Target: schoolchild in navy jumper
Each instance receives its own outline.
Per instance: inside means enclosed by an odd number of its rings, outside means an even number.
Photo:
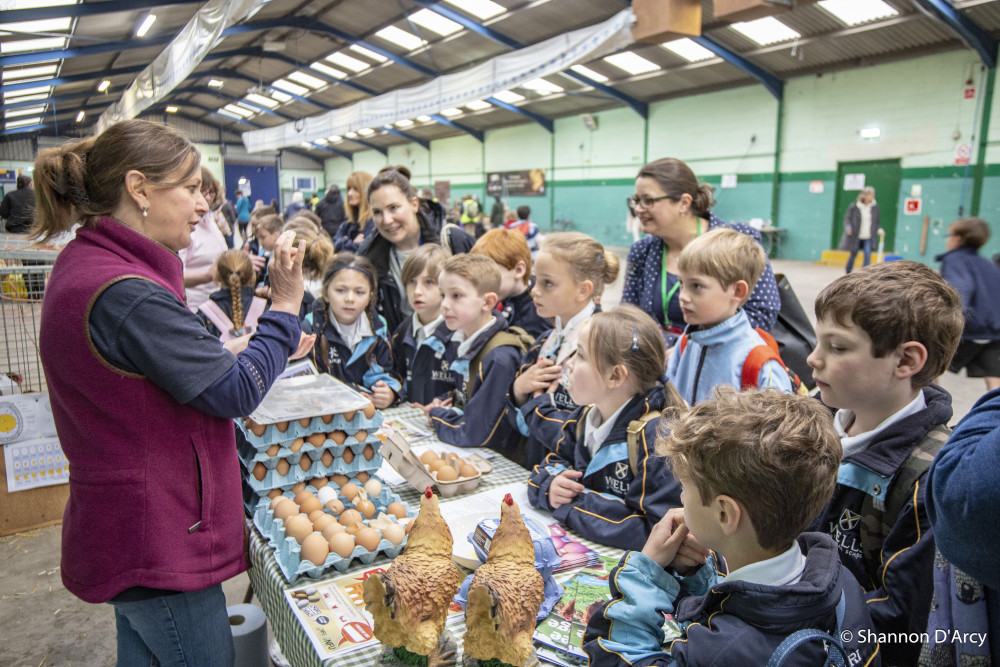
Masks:
[[[836,478],[841,449],[828,412],[816,401],[797,395],[720,387],[714,400],[705,401],[672,419],[670,433],[657,443],[657,451],[671,459],[674,473],[683,486],[683,508],[671,509],[652,531],[642,551],[627,551],[609,578],[612,598],[591,614],[583,644],[593,667],[628,665],[766,665],[779,646],[793,644],[791,636],[801,630],[819,630],[844,647],[850,665],[880,665],[879,643],[870,640],[873,625],[860,587],[840,561],[832,538],[818,533],[799,534],[830,497]],[[784,665],[821,665],[826,663],[827,647],[815,639],[793,646]],[[675,622],[669,636],[664,635],[664,617],[671,613]]]
[[[563,433],[563,424],[577,407],[568,392],[568,370],[565,363],[576,349],[580,328],[600,307],[594,302],[602,293],[605,285],[614,281],[619,272],[619,262],[616,256],[591,237],[578,232],[563,232],[546,236],[535,262],[536,282],[531,292],[539,316],[554,319],[555,327],[541,336],[521,361],[519,373],[509,392],[508,419],[526,437],[524,458],[529,468],[541,462],[549,452],[555,451],[568,460],[572,455],[571,451],[563,452],[555,449]]]
[[[449,444],[465,447],[491,447],[519,463],[515,452],[519,439],[516,430],[504,419],[507,389],[513,380],[526,345],[516,336],[507,332],[508,326],[502,315],[494,313],[500,280],[499,270],[492,261],[480,255],[465,254],[451,257],[441,271],[439,282],[443,297],[441,308],[447,327],[453,332],[448,348],[447,358],[455,387],[452,397],[445,400],[435,399],[424,407],[439,439]],[[504,343],[487,352],[475,365],[479,353],[497,336]]]
[[[218,337],[224,342],[256,331],[259,317],[266,309],[268,305],[264,299],[254,295],[254,287],[256,276],[250,257],[244,250],[230,249],[221,254],[216,263],[215,283],[227,286],[211,294],[208,301],[199,306],[197,314],[211,334]]]
[[[328,373],[365,393],[369,393],[376,408],[383,409],[394,403],[402,385],[395,375],[392,354],[384,320],[376,314],[376,285],[374,269],[366,259],[349,253],[340,253],[335,256],[326,269],[322,283],[322,298],[316,300],[313,309],[305,318],[302,329],[308,333],[316,333],[318,338],[311,357],[319,371]]]
[[[445,399],[454,386],[446,358],[446,346],[451,334],[440,312],[442,296],[438,281],[441,268],[449,256],[438,244],[424,244],[413,252],[403,264],[401,276],[413,314],[404,320],[394,333],[391,342],[396,375],[403,380],[403,388],[399,395],[400,399],[424,406],[437,398]]]
[[[927,265],[905,260],[872,265],[838,278],[818,295],[815,306],[818,345],[808,358],[823,403],[838,410],[834,419],[844,454],[834,495],[814,527],[831,535],[839,547],[841,560],[861,584],[877,630],[896,639],[882,645],[883,662],[892,665],[916,665],[921,643],[908,641],[906,633],[924,632],[931,606],[935,540],[925,504],[927,470],[932,459],[947,439],[952,411],[950,394],[931,383],[944,372],[953,356],[964,327],[960,295]]]
[[[626,305],[593,316],[582,328],[575,355],[569,360],[571,396],[581,405],[564,424],[562,450],[572,454],[568,459],[552,452],[535,468],[527,486],[531,506],[553,511],[553,516],[575,533],[596,542],[625,549],[641,549],[654,525],[672,508],[680,506],[680,488],[661,457],[653,452],[659,418],[649,418],[631,444],[626,431],[632,422],[665,407],[665,390],[660,378],[665,358],[665,345],[657,325],[636,306]],[[630,446],[635,448],[635,471],[630,464]]]
[[[531,277],[532,269],[532,255],[527,242],[520,233],[503,229],[492,229],[478,239],[470,252],[484,255],[496,263],[501,273],[501,284],[497,309],[503,315],[510,325],[520,327],[533,337],[537,338],[552,328],[552,323],[538,315],[531,293],[534,283]]]

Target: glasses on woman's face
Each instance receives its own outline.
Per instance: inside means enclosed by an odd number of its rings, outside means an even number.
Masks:
[[[644,195],[640,196],[634,195],[626,199],[629,210],[634,213],[638,209],[648,210],[653,207],[656,202],[665,199],[670,199],[676,201],[676,198],[666,195],[655,197]]]

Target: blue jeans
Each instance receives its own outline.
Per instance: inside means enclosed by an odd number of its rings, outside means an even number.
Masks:
[[[157,666],[200,667],[228,667],[233,664],[235,653],[224,594],[220,584],[200,591],[187,592],[130,602],[112,602],[115,612],[117,631],[117,667]]]
[[[871,262],[872,239],[867,239],[859,240],[859,247],[852,251],[846,266],[846,273],[850,273],[853,268],[855,258],[859,250],[862,250],[864,254],[863,262],[863,266],[868,266]]]

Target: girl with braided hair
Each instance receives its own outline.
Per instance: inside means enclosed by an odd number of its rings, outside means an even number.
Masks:
[[[348,253],[338,253],[326,268],[322,283],[322,294],[302,323],[305,333],[316,333],[317,341],[311,356],[317,368],[369,395],[376,408],[383,409],[395,403],[402,382],[394,373],[394,363],[385,320],[377,314],[377,280],[374,266],[367,258]]]
[[[209,300],[198,307],[198,314],[204,323],[208,331],[224,342],[243,335],[253,333],[257,327],[257,320],[267,307],[266,300],[254,295],[254,287],[256,283],[256,275],[249,255],[241,250],[233,249],[222,253],[216,263],[215,282],[224,287],[210,295]]]

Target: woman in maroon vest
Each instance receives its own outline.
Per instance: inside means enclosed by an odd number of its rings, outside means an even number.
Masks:
[[[114,125],[98,136],[39,152],[34,171],[39,202],[36,233],[44,239],[68,229],[76,219],[83,223],[54,265],[44,298],[39,341],[57,432],[70,466],[70,497],[64,513],[61,573],[66,588],[87,602],[113,604],[118,632],[118,664],[229,665],[234,653],[221,582],[246,569],[240,475],[231,418],[252,412],[290,356],[312,344],[302,337],[297,317],[303,290],[301,271],[303,248],[293,249],[290,235],[279,237],[271,264],[272,308],[260,318],[257,333],[225,348],[184,304],[183,267],[177,252],[189,245],[191,231],[208,208],[201,192],[200,154],[181,133],[164,125],[131,119]]]

